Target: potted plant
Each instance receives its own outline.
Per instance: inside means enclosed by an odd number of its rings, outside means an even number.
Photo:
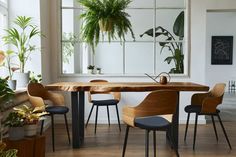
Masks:
[[[101,74],[101,68],[97,67],[96,70],[97,74]]]
[[[42,75],[41,74],[35,75],[35,73],[34,72],[30,72],[30,78],[29,83],[41,83],[42,81]]]
[[[16,89],[16,80],[11,79],[13,78],[13,72],[19,69],[15,67],[12,67],[13,64],[11,60],[12,60],[13,54],[14,52],[12,50],[8,50],[5,52],[1,50],[0,51],[0,66],[2,66],[6,68],[8,72],[8,77],[7,75],[6,79],[10,88],[14,90]]]
[[[32,23],[32,17],[20,16],[18,16],[14,21],[15,27],[11,28],[5,30],[7,35],[3,37],[3,41],[7,44],[14,46],[16,49],[15,53],[18,57],[19,63],[19,67],[20,73],[17,73],[14,75],[18,82],[17,81],[17,86],[20,87],[25,87],[29,81],[29,73],[25,73],[25,66],[29,58],[31,53],[36,50],[36,45],[32,45],[32,39],[40,35],[39,27]]]
[[[17,152],[19,152],[15,149],[13,149],[5,150],[6,146],[6,144],[1,141],[0,144],[0,157],[17,157]]]
[[[8,106],[13,102],[11,101],[13,96],[14,96],[14,91],[10,88],[9,87],[9,86],[6,79],[0,78],[0,111],[2,111],[6,108],[8,108]]]
[[[168,63],[169,65],[173,60],[175,67],[170,70],[169,73],[184,73],[184,61],[183,46],[181,42],[170,42],[176,40],[174,36],[166,29],[160,26],[159,26],[155,28],[155,37],[157,37],[161,36],[166,38],[166,42],[159,42],[159,45],[162,47],[160,52],[162,52],[164,48],[166,48],[171,52],[171,56],[168,56],[164,61]],[[182,11],[177,17],[174,23],[173,28],[173,32],[181,41],[184,37],[184,11]],[[150,29],[148,30],[139,36],[141,37],[145,34],[146,34],[153,37],[153,29]]]
[[[9,127],[9,132],[8,130],[9,135],[9,139],[12,140],[19,140],[24,138],[24,130],[23,126],[24,124],[24,120],[22,115],[16,112],[10,112],[7,117],[4,121],[4,125]]]
[[[25,136],[32,136],[36,135],[37,131],[38,122],[42,119],[42,116],[46,115],[49,113],[42,111],[43,110],[39,107],[30,107],[26,105],[24,105],[20,107],[15,107],[14,110],[23,117],[24,121],[24,130]]]
[[[94,65],[90,65],[87,67],[88,73],[89,74],[93,74],[94,72],[95,65],[94,67]]]
[[[129,14],[124,11],[127,7],[131,0],[78,0],[81,6],[85,7],[85,11],[80,15],[80,17],[83,21],[82,27],[81,30],[81,39],[86,42],[91,46],[93,54],[94,54],[95,50],[95,46],[97,46],[100,37],[100,33],[106,33],[109,41],[110,43],[111,39],[116,39],[116,35],[117,36],[119,37],[121,41],[126,39],[125,38],[125,34],[129,31],[130,31],[133,39],[135,40],[134,33],[133,33],[131,24],[128,18]]]

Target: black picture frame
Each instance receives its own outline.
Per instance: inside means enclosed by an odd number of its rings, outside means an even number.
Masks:
[[[232,65],[233,61],[233,36],[212,36],[212,42],[211,59],[211,64],[214,65]]]

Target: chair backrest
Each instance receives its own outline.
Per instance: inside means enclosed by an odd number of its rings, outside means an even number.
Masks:
[[[27,89],[28,95],[38,97],[42,97],[40,98],[46,99],[46,95],[47,91],[42,84],[38,83],[29,83],[27,87]]]
[[[226,84],[224,83],[217,83],[210,91],[210,95],[216,97],[221,97],[221,95],[223,99],[223,96],[225,89]]]
[[[154,91],[147,95],[145,99],[136,107],[134,108],[139,112],[138,115],[141,116],[150,116],[157,115],[174,114],[176,111],[176,106],[178,102],[178,93],[177,91],[169,90],[157,90],[159,91]]]
[[[92,100],[92,95],[95,94],[109,94],[113,95],[114,99],[119,100],[120,100],[120,92],[111,92],[106,90],[102,91],[102,90],[97,91],[96,89],[92,88],[88,93],[88,99],[90,103]],[[92,80],[89,82],[102,83],[100,84],[108,83],[108,81],[106,80],[98,79],[94,79],[96,80]]]

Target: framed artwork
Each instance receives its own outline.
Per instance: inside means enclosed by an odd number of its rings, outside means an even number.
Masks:
[[[233,55],[233,36],[212,36],[212,42],[211,59],[211,64],[214,65],[232,65]]]

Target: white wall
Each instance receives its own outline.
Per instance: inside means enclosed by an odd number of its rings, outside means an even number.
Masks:
[[[220,11],[222,12],[208,12],[207,15],[207,21],[206,50],[206,80],[207,84],[213,85],[214,82],[226,82],[226,83],[230,80],[236,80],[236,70],[235,72],[236,66],[236,38],[235,40],[236,34],[236,30],[235,32],[236,24],[236,11],[234,12],[225,12]],[[211,37],[213,36],[233,36],[234,40],[233,45],[233,64],[231,65],[211,65]],[[219,73],[220,70],[220,75]]]
[[[10,28],[12,25],[12,21],[18,16],[24,16],[33,17],[33,23],[40,27],[40,9],[39,0],[21,0],[19,3],[19,0],[10,0],[8,1],[9,5],[9,24]],[[41,55],[40,50],[37,50],[33,52],[32,53],[27,63],[26,62],[25,72],[30,71],[32,71],[36,73],[37,74],[41,74]],[[39,36],[36,40],[36,38],[31,42],[38,47],[41,47],[41,40]]]
[[[189,69],[190,73],[190,77],[176,77],[172,78],[172,81],[189,81],[198,83],[203,84],[209,84],[211,86],[218,81],[225,81],[223,80],[216,80],[210,81],[207,74],[205,73],[209,72],[206,70],[208,65],[206,50],[207,41],[206,38],[207,31],[206,27],[207,17],[207,10],[209,9],[213,10],[220,9],[236,9],[236,0],[191,0],[191,19],[190,23],[191,27],[191,38],[190,65]],[[88,77],[78,76],[64,77],[60,76],[59,67],[59,55],[60,51],[59,42],[60,41],[59,34],[59,8],[57,0],[52,0],[49,2],[50,4],[50,21],[50,40],[50,49],[51,55],[53,59],[50,60],[51,74],[51,82],[66,81],[83,81],[85,82],[98,77]],[[120,110],[125,104],[136,105],[144,98],[147,93],[122,93],[122,99],[118,106]],[[184,106],[190,103],[190,99],[192,92],[182,92],[180,96],[180,122],[186,122],[186,115],[183,110]],[[141,81],[151,81],[145,77],[102,77],[102,79],[106,79],[110,81],[130,82]],[[99,116],[99,122],[107,122],[106,113],[104,109]],[[87,117],[89,111],[91,107],[88,103],[86,97],[86,102],[85,107],[86,111],[85,116]],[[115,112],[115,110],[112,110],[111,118],[113,122],[117,122]],[[67,103],[70,107],[70,98],[69,93],[66,93],[67,97]],[[215,74],[215,77],[221,77],[221,73],[217,73],[219,75]],[[204,118],[201,116],[201,122],[204,122]],[[95,119],[92,116],[91,119]]]

